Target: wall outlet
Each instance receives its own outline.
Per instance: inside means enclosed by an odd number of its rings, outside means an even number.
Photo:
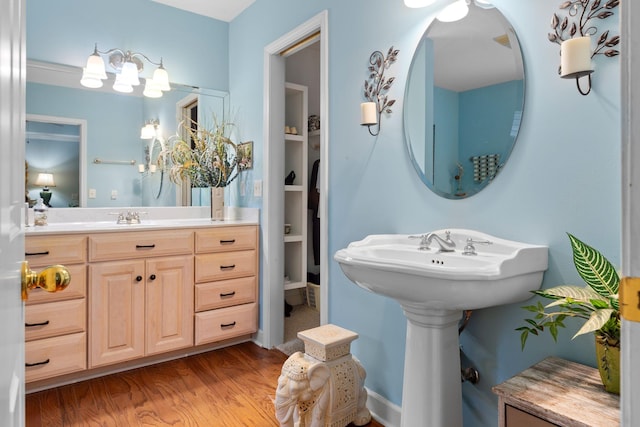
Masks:
[[[256,180],[254,181],[253,190],[253,196],[256,197],[262,197],[262,180]]]
[[[118,195],[118,191],[116,190],[112,190],[111,193],[111,200],[116,200]]]
[[[96,197],[96,189],[92,189],[94,188],[90,189],[89,188],[89,192],[88,197],[91,199],[95,199]]]

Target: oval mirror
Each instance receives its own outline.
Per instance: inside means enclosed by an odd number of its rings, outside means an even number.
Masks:
[[[474,195],[485,187],[495,178],[508,159],[519,131],[524,101],[524,71],[522,55],[515,31],[503,15],[495,7],[473,0],[470,5],[467,17],[455,22],[444,22],[434,19],[420,41],[413,57],[407,81],[403,114],[405,141],[413,164],[422,181],[438,195],[452,199],[460,199]]]

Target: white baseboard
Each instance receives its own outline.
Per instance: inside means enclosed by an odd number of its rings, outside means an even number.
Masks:
[[[368,394],[367,405],[374,419],[387,427],[399,427],[401,424],[401,407],[389,401],[377,393],[366,388]]]

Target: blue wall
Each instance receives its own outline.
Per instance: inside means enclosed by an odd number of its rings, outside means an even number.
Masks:
[[[258,0],[230,24],[230,89],[233,105],[242,109],[244,129],[255,142],[254,149],[258,160],[262,155],[264,47],[326,8],[329,13],[329,169],[329,254],[372,233],[416,233],[448,227],[464,227],[482,230],[496,236],[549,246],[549,269],[545,275],[544,287],[565,283],[580,283],[571,261],[571,252],[565,232],[569,231],[604,252],[615,264],[619,264],[620,228],[620,124],[619,60],[597,57],[593,91],[587,98],[576,92],[575,83],[557,77],[559,46],[547,42],[548,23],[560,4],[557,0],[494,1],[515,28],[524,51],[526,79],[525,107],[519,139],[506,166],[492,184],[475,196],[464,200],[441,199],[424,186],[415,173],[404,147],[401,108],[404,89],[412,53],[439,5],[417,10],[404,7],[401,0],[327,0],[320,2],[300,2],[292,0]],[[497,424],[497,401],[490,388],[550,354],[592,365],[596,364],[592,339],[588,336],[570,340],[577,326],[561,331],[557,345],[548,337],[535,337],[524,353],[520,351],[519,335],[514,330],[527,314],[516,305],[476,311],[461,341],[470,362],[478,368],[482,379],[478,385],[463,384],[465,426],[493,426]],[[368,370],[367,386],[398,405],[401,401],[406,322],[399,304],[366,292],[349,282],[334,261],[329,259],[329,321],[360,333],[352,348]],[[386,51],[391,45],[400,50],[398,61],[387,72],[397,77],[389,96],[398,100],[392,116],[385,117],[381,134],[374,139],[359,125],[359,108],[369,55],[374,50]],[[618,31],[615,17],[598,23],[602,31],[608,24]],[[263,171],[257,161],[255,172],[260,177]]]

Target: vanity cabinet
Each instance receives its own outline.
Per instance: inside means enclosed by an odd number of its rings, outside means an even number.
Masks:
[[[87,342],[86,308],[87,274],[86,265],[87,235],[69,235],[67,236],[28,236],[25,240],[25,257],[33,271],[39,271],[50,265],[63,264],[68,268],[72,279],[68,287],[62,292],[50,293],[38,288],[31,291],[25,306],[25,379],[26,383],[84,370],[87,366]]]
[[[567,427],[610,427],[619,426],[619,396],[605,391],[597,369],[554,357],[549,357],[503,383],[493,387],[493,392],[499,396],[498,410],[499,427],[550,427],[554,426]]]
[[[89,363],[91,368],[107,365],[192,346],[193,340],[193,252],[194,231],[190,230],[171,230],[163,231],[94,234],[89,237],[90,339]]]
[[[258,226],[238,226],[231,227],[204,229],[197,230],[195,236],[195,345],[199,345],[232,338],[257,332],[258,323],[257,304]]]
[[[285,156],[284,160],[285,174],[295,172],[295,180],[291,183],[285,183],[284,190],[284,223],[291,226],[289,234],[284,234],[284,289],[288,290],[300,288],[306,288],[307,278],[307,228],[308,206],[308,144],[307,117],[308,103],[307,86],[290,83],[285,83],[285,122],[287,126],[296,128],[297,134],[285,134],[284,149]]]
[[[191,227],[182,226],[142,230],[133,228],[82,233],[52,233],[43,228],[27,233],[25,256],[34,272],[56,263],[65,265],[71,273],[71,282],[64,291],[52,294],[37,288],[30,292],[25,311],[26,367],[27,390],[37,390],[128,368],[204,351],[243,340],[258,330],[258,314],[259,228],[254,221],[211,226],[208,218],[204,223]]]

